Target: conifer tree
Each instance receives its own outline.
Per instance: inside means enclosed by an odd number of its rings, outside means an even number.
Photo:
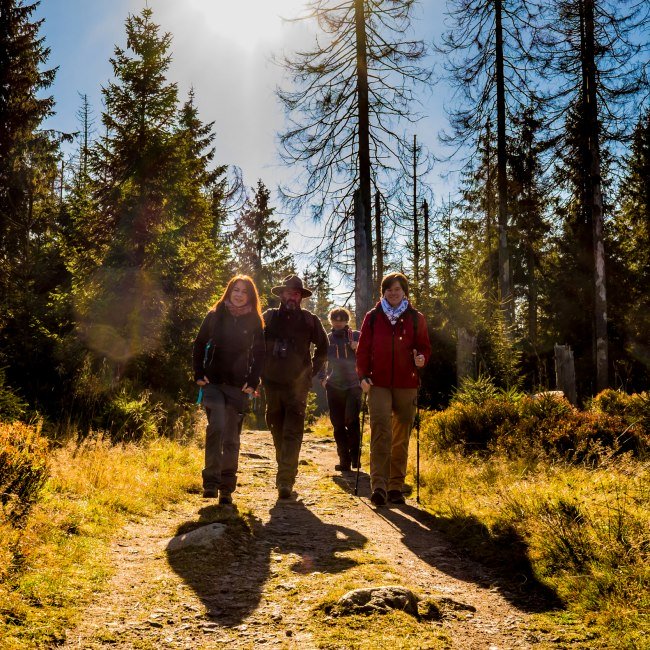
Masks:
[[[332,289],[328,273],[322,260],[317,260],[313,269],[307,269],[304,273],[304,280],[306,285],[312,290],[312,294],[305,304],[306,308],[316,314],[324,324],[327,324],[329,312],[333,306],[331,295]]]
[[[445,65],[450,79],[456,90],[455,103],[450,106],[451,133],[443,135],[443,141],[456,146],[469,145],[471,152],[478,152],[477,143],[488,123],[495,125],[496,148],[496,162],[494,176],[497,188],[496,223],[498,250],[498,280],[499,296],[508,328],[513,325],[514,307],[511,283],[512,274],[508,233],[509,220],[508,207],[507,140],[513,117],[529,102],[531,95],[526,59],[527,52],[526,9],[521,0],[451,0],[448,4],[452,26],[443,36],[439,51],[446,56]]]
[[[284,229],[279,219],[274,218],[275,208],[270,205],[270,192],[260,178],[255,189],[253,199],[247,199],[241,214],[235,223],[232,244],[235,255],[237,271],[251,276],[255,282],[264,305],[271,297],[271,288],[285,276],[295,270],[294,261],[288,251],[288,230]]]
[[[618,346],[620,368],[616,368],[618,384],[630,389],[640,390],[647,386],[650,378],[650,182],[650,110],[646,110],[638,121],[634,130],[623,179],[619,190],[618,207],[614,214],[611,232],[611,283],[618,288],[612,295],[610,313],[613,324],[612,343]],[[629,371],[622,370],[626,365],[630,367]]]
[[[50,52],[39,34],[43,20],[34,20],[33,15],[39,3],[20,0],[0,0],[0,365],[8,365],[7,380],[20,388],[31,404],[47,410],[59,395],[57,346],[60,335],[70,324],[65,285],[67,280],[60,256],[60,222],[59,198],[53,189],[58,179],[58,136],[42,128],[42,123],[53,112],[54,100],[46,92],[54,80],[56,69],[44,69]]]
[[[581,206],[577,221],[568,227],[579,226],[580,243],[586,247],[575,252],[580,265],[578,277],[591,272],[591,281],[579,290],[587,299],[591,320],[589,327],[584,328],[584,319],[577,319],[581,326],[572,336],[585,340],[584,331],[593,332],[592,362],[585,360],[584,376],[586,390],[591,393],[607,387],[609,371],[605,243],[604,226],[608,201],[604,193],[607,183],[607,148],[624,140],[630,129],[630,106],[644,87],[643,75],[648,45],[643,36],[650,24],[650,15],[645,4],[632,0],[556,0],[551,3],[539,3],[541,20],[531,57],[538,67],[540,75],[549,82],[545,105],[545,121],[550,131],[556,133],[563,126],[563,135],[555,138],[555,150],[560,160],[571,147],[578,158],[568,166],[573,171],[568,177],[562,169],[558,169],[558,176],[565,176],[575,191],[560,198],[567,212],[576,214],[574,207]],[[616,156],[610,160],[616,167]],[[568,186],[558,185],[562,191]]]

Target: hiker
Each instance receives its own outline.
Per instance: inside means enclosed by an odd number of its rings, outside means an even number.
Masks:
[[[250,397],[258,387],[265,351],[263,335],[263,323],[258,292],[252,279],[244,275],[236,275],[229,282],[222,296],[207,314],[199,330],[193,346],[193,367],[196,383],[201,387],[208,423],[206,429],[205,466],[202,472],[203,498],[215,498],[218,490],[219,504],[231,504],[236,486],[241,428]]]
[[[307,397],[313,377],[317,375],[326,361],[328,340],[324,329],[318,317],[301,307],[302,299],[312,294],[299,277],[291,275],[284,278],[282,285],[272,288],[272,293],[281,299],[280,307],[266,310],[263,315],[265,326],[266,357],[262,377],[266,399],[266,422],[271,431],[276,452],[277,469],[276,482],[279,498],[285,499],[291,496],[297,473],[299,457],[303,436]],[[312,343],[316,346],[312,357],[310,347]]]
[[[330,421],[332,423],[339,461],[335,467],[336,471],[347,471],[358,466],[360,434],[359,416],[361,405],[361,389],[356,371],[356,351],[360,332],[349,327],[350,313],[347,309],[339,307],[331,310],[328,317],[332,329],[328,335],[329,343],[327,361],[327,367],[322,370],[320,375],[321,383],[326,390]]]
[[[357,370],[362,390],[367,393],[371,433],[370,449],[371,503],[383,506],[387,501],[398,504],[405,502],[402,492],[407,467],[409,436],[414,421],[419,383],[419,371],[428,362],[431,350],[425,317],[411,306],[408,300],[408,279],[402,273],[391,273],[383,278],[381,285],[381,301],[364,317],[357,352]]]

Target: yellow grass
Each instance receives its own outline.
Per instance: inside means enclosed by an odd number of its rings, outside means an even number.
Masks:
[[[434,455],[422,454],[420,462],[421,499],[423,506],[437,516],[441,528],[476,560],[507,567],[513,556],[511,544],[514,538],[526,552],[521,562],[530,564],[531,576],[553,590],[564,604],[559,610],[540,616],[540,625],[556,626],[569,620],[581,629],[585,647],[637,648],[650,633],[648,588],[650,584],[650,464],[623,457],[610,460],[597,469],[525,459],[508,459],[502,456],[478,457],[446,452]],[[412,444],[410,470],[414,482],[415,450]],[[602,645],[588,639],[592,638],[602,639]]]
[[[147,515],[200,489],[201,453],[195,445],[182,445],[162,438],[137,445],[112,446],[99,436],[80,445],[69,444],[52,452],[50,460],[51,476],[23,531],[14,531],[5,523],[0,525],[0,561],[15,560],[8,578],[0,584],[0,648],[39,648],[62,640],[64,629],[72,624],[81,607],[107,579],[107,551],[111,537],[128,519]]]

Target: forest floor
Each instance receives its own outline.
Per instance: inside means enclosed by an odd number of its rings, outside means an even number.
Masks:
[[[97,594],[75,629],[67,630],[65,648],[254,648],[465,648],[497,650],[516,648],[567,647],[555,632],[539,624],[534,614],[547,610],[540,598],[526,592],[509,576],[470,561],[436,529],[436,519],[409,498],[406,505],[375,508],[369,503],[369,479],[362,470],[358,497],[354,496],[355,474],[335,472],[336,454],[333,440],[306,433],[294,498],[279,501],[274,485],[275,463],[271,435],[263,431],[245,431],[242,436],[240,486],[234,495],[236,506],[222,506],[197,494],[152,517],[130,523],[115,540],[110,554],[112,577],[105,590]],[[350,588],[401,585],[438,604],[440,617],[419,620],[405,613],[336,616],[330,606]],[[172,537],[216,521],[226,525],[225,533],[210,548],[169,551],[167,545]]]

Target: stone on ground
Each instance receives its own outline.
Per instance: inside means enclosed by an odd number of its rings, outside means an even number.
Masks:
[[[383,587],[363,588],[349,591],[337,601],[337,614],[342,615],[364,613],[387,613],[391,610],[401,610],[418,618],[418,603],[419,599],[412,591],[400,586],[381,586]]]
[[[201,527],[184,534],[178,535],[170,540],[166,547],[167,551],[172,552],[187,548],[209,548],[217,540],[222,536],[226,529],[225,525],[217,523],[213,523]]]

